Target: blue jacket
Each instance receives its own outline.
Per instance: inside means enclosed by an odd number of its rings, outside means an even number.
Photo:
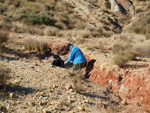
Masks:
[[[78,47],[72,46],[72,47],[70,51],[70,55],[68,59],[67,58],[66,63],[70,63],[68,62],[75,64],[84,63],[82,62],[87,62],[87,61],[83,53],[82,52]]]

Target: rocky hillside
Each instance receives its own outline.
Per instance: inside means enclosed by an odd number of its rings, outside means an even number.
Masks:
[[[125,0],[49,0],[0,0],[0,112],[9,113],[21,113],[19,112],[28,113],[30,112],[35,113],[51,113],[69,113],[85,112],[88,113],[127,113],[125,112],[136,113],[150,113],[150,86],[149,88],[150,81],[150,50],[149,52],[150,44],[150,10],[150,0],[132,0],[134,1]],[[84,76],[71,71],[70,67],[66,66],[66,68],[54,67],[50,65],[55,54],[59,55],[64,60],[66,60],[69,54],[62,54],[67,43],[71,43],[78,47],[82,50],[89,62],[95,59],[95,63],[90,67],[85,68],[87,69],[89,78],[84,78]]]

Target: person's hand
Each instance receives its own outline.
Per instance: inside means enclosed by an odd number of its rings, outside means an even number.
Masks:
[[[67,63],[65,60],[64,64],[66,65]]]

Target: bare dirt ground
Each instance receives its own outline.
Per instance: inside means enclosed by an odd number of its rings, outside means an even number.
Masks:
[[[87,112],[98,113],[103,112],[101,113],[107,112],[105,113],[116,111],[121,111],[124,107],[120,103],[121,99],[110,92],[105,88],[82,77],[82,83],[80,87],[85,91],[79,92],[81,93],[76,93],[73,82],[74,78],[69,75],[68,71],[69,69],[62,68],[58,67],[51,67],[50,65],[53,59],[52,56],[46,57],[41,60],[37,53],[33,52],[24,51],[22,46],[16,43],[24,39],[27,35],[11,33],[10,36],[10,45],[7,45],[12,49],[9,53],[4,55],[8,57],[4,57],[1,61],[4,65],[11,69],[11,76],[7,82],[7,85],[4,93],[1,93],[0,99],[1,103],[1,112],[28,113],[38,113],[42,112],[45,113],[45,110],[51,112],[58,112],[56,113],[63,112],[65,113],[70,112],[70,113],[77,112]],[[62,43],[69,42],[65,38],[60,40],[56,38],[54,39],[51,37],[45,37],[46,39],[51,40],[52,43],[57,42]],[[64,56],[60,56],[65,60],[68,55]],[[43,38],[42,36],[37,38]]]
[[[70,69],[63,68],[57,67],[51,67],[50,65],[53,60],[53,54],[49,53],[47,57],[41,55],[33,51],[26,51],[20,43],[26,38],[30,37],[45,40],[53,45],[63,45],[67,43],[72,43],[77,46],[83,51],[85,55],[97,61],[94,64],[95,67],[100,66],[101,69],[107,68],[107,70],[113,70],[118,69],[117,75],[124,74],[125,71],[134,72],[135,76],[139,74],[142,76],[146,77],[145,72],[149,69],[150,61],[149,59],[138,59],[135,61],[130,62],[126,68],[121,69],[112,62],[113,54],[111,50],[114,44],[121,43],[125,40],[129,40],[126,37],[133,42],[145,40],[142,35],[136,35],[128,34],[122,35],[126,38],[120,38],[121,34],[115,34],[108,38],[104,37],[96,38],[82,38],[77,36],[67,37],[38,36],[34,35],[14,33],[10,33],[10,38],[9,42],[7,46],[10,49],[8,53],[4,54],[0,61],[3,65],[11,69],[10,77],[7,82],[6,86],[0,94],[0,112],[7,113],[46,113],[105,113],[117,113],[115,112],[124,113],[149,113],[149,111],[143,111],[143,105],[131,99],[127,103],[122,103],[123,98],[120,98],[117,93],[113,93],[106,88],[96,83],[90,81],[90,79],[85,79],[82,75],[80,79],[81,84],[78,84],[80,89],[84,90],[77,94],[74,84],[75,77],[72,77],[69,73]],[[88,10],[87,7],[90,4],[84,4],[78,0],[72,0],[75,2],[76,10],[82,17],[84,19],[92,26],[99,26],[106,27],[112,30],[117,27],[109,24],[104,26],[101,22],[104,18],[101,17],[109,17],[100,10],[96,9],[92,10]],[[67,59],[68,55],[60,56],[63,60]],[[124,94],[127,92],[123,92]]]
[[[10,33],[10,38],[9,45],[7,45],[11,50],[6,54],[4,58],[1,59],[1,63],[11,69],[10,78],[8,79],[6,88],[3,94],[2,92],[0,97],[1,105],[1,112],[28,113],[39,113],[43,112],[43,113],[47,112],[58,113],[75,113],[79,112],[81,113],[85,112],[90,113],[113,113],[120,112],[124,113],[128,112],[137,113],[142,113],[142,105],[139,106],[134,103],[131,103],[127,105],[123,105],[122,100],[119,96],[114,94],[104,87],[96,83],[92,82],[88,79],[86,79],[81,75],[81,84],[79,84],[81,90],[84,90],[77,94],[74,84],[74,81],[76,79],[69,74],[69,69],[57,67],[51,67],[50,65],[53,60],[53,55],[51,54],[47,57],[41,57],[38,53],[24,50],[24,47],[18,43],[28,37],[32,37],[40,39],[45,40],[53,44],[65,44],[71,41],[75,45],[81,48],[85,55],[87,55],[92,59],[96,59],[95,66],[99,66],[106,67],[111,69],[116,68],[116,65],[113,65],[112,58],[113,57],[111,52],[109,52],[109,49],[112,45],[114,43],[118,40],[114,38],[107,39],[99,38],[84,40],[87,43],[81,43],[77,38],[73,37],[69,39],[67,38],[63,38],[51,37],[35,36],[31,36],[27,34],[22,34]],[[63,60],[67,59],[68,55],[63,55],[65,56],[60,56]],[[96,44],[102,48],[100,50],[95,47]]]

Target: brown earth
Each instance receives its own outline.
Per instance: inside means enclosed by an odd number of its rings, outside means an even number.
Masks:
[[[113,111],[119,111],[125,107],[120,103],[121,99],[117,96],[110,92],[106,88],[101,86],[82,77],[82,83],[80,87],[83,91],[77,94],[73,82],[74,78],[70,76],[69,71],[70,69],[61,68],[57,67],[51,67],[51,63],[53,60],[53,54],[49,52],[50,56],[45,57],[38,54],[33,51],[32,52],[24,50],[24,47],[17,42],[22,41],[25,37],[29,37],[29,35],[21,34],[10,33],[10,40],[9,45],[6,46],[10,49],[7,54],[3,55],[6,56],[1,59],[1,63],[11,69],[10,77],[7,82],[7,85],[4,91],[0,93],[0,100],[1,112],[28,113],[30,112],[35,113],[41,113],[41,112],[45,113],[45,111],[55,113],[60,112],[64,113],[88,112],[86,113],[93,112],[97,113],[100,112],[109,112],[109,111],[113,112],[111,108],[118,109]],[[37,37],[38,38],[42,38],[51,42],[57,42],[60,38],[44,37]],[[69,42],[64,38],[62,38],[57,45]],[[68,57],[69,56],[68,55],[61,56],[64,61]],[[35,37],[34,35],[30,37]]]
[[[17,43],[28,37],[36,38],[46,40],[51,43],[51,45],[63,47],[66,43],[71,42],[64,38],[58,38],[38,36],[31,36],[27,34],[22,34],[10,33],[10,40],[9,45],[7,45],[10,49],[8,53],[4,55],[1,61],[3,64],[11,69],[11,76],[8,81],[6,89],[4,93],[1,93],[1,111],[14,112],[20,113],[21,112],[41,112],[43,109],[48,111],[55,112],[90,112],[95,113],[104,112],[108,113],[119,112],[126,113],[124,112],[136,113],[149,112],[149,107],[145,107],[147,105],[149,106],[149,95],[148,84],[144,80],[148,80],[149,70],[149,61],[147,58],[144,63],[142,58],[137,61],[133,61],[129,63],[127,67],[122,69],[112,63],[112,53],[109,52],[111,47],[112,42],[115,43],[118,39],[111,38],[109,42],[106,38],[92,39],[85,39],[85,44],[80,44],[80,40],[74,37],[71,41],[76,46],[80,47],[85,54],[88,59],[95,59],[94,67],[90,74],[90,78],[88,79],[82,78],[82,84],[81,88],[87,89],[80,93],[76,93],[73,83],[74,78],[70,76],[69,71],[71,69],[67,69],[56,67],[51,67],[50,65],[53,60],[53,53],[48,56],[42,56],[33,51],[33,52],[26,51],[23,46]],[[93,48],[93,43],[98,44],[96,43],[100,42],[104,44],[101,50]],[[66,60],[69,54],[61,56],[62,60]],[[121,100],[126,98],[127,104],[123,105]],[[13,97],[9,96],[13,94]]]
[[[0,112],[29,113],[38,113],[47,111],[57,113],[61,112],[68,113],[84,112],[95,113],[114,113],[118,112],[123,113],[150,113],[150,89],[149,85],[150,81],[150,59],[146,58],[138,58],[134,61],[129,62],[124,68],[120,68],[114,64],[112,60],[114,55],[111,51],[113,45],[117,43],[121,43],[124,39],[118,38],[122,35],[120,34],[115,34],[108,38],[104,37],[99,38],[81,39],[78,37],[73,37],[66,38],[62,37],[42,36],[35,36],[27,34],[14,33],[10,33],[10,40],[7,46],[9,49],[8,53],[2,55],[0,62],[11,69],[10,78],[8,79],[6,88],[1,91],[0,96]],[[89,73],[90,79],[85,79],[82,75],[82,84],[80,87],[83,91],[79,93],[76,92],[73,82],[75,78],[69,75],[70,69],[55,67],[51,67],[50,65],[53,60],[53,54],[61,54],[64,47],[68,42],[73,44],[81,49],[89,60],[94,59],[97,61],[94,64],[93,70]],[[72,0],[78,8],[76,8],[77,12],[82,13],[82,18],[86,20],[88,24],[95,27],[100,26],[109,28],[112,31],[119,26],[119,33],[120,33],[120,24],[114,22],[112,17],[105,20],[101,17],[109,17],[111,14],[109,16],[104,14],[103,10],[86,10],[88,5],[83,4],[83,1],[76,0]],[[22,45],[18,42],[24,41],[22,40],[29,37],[45,40],[50,43],[51,53],[45,56],[39,54],[34,51],[26,51]],[[145,37],[140,35],[134,35],[126,33],[128,37],[129,34],[131,40],[145,40]],[[67,54],[59,56],[65,61],[69,55]],[[109,21],[109,24],[105,25],[100,22],[103,21]],[[126,102],[122,104],[124,98]]]

